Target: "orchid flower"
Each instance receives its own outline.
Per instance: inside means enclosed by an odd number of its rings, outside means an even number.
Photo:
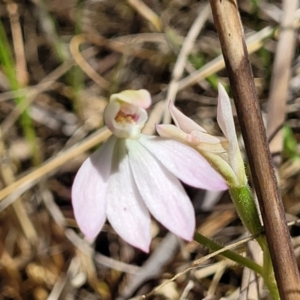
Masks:
[[[113,135],[93,154],[83,163],[75,178],[72,190],[72,200],[75,217],[80,229],[89,240],[95,239],[107,219],[116,232],[128,243],[146,252],[148,251],[151,240],[150,225],[151,219],[149,213],[164,226],[178,236],[188,241],[192,239],[195,227],[195,219],[193,207],[181,184],[180,180],[189,185],[200,188],[211,190],[224,190],[229,188],[221,175],[213,169],[207,160],[193,148],[174,140],[141,134],[141,130],[147,119],[147,109],[151,103],[151,98],[149,92],[145,90],[128,90],[111,96],[110,101],[104,113],[104,118],[108,128],[112,131]]]
[[[217,121],[225,137],[216,137],[208,134],[206,130],[179,111],[171,101],[169,105],[169,109],[176,126],[163,124],[161,125],[157,125],[157,130],[160,136],[167,138],[172,138],[182,142],[193,147],[207,159],[224,177],[230,187],[238,187],[245,186],[247,182],[244,165],[240,150],[238,143],[232,112],[230,100],[224,87],[220,84],[218,86],[218,94]]]

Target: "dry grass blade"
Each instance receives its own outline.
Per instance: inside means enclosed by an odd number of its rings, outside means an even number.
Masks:
[[[19,9],[17,4],[13,2],[8,2],[7,5],[7,9],[9,13],[12,31],[14,50],[16,61],[17,79],[21,86],[26,86],[28,83],[29,78],[28,77],[28,73],[27,69],[25,53],[23,40],[22,31],[20,23],[18,9]]]
[[[296,28],[294,28],[294,14],[299,5],[299,0],[289,1],[285,1],[283,1],[283,15],[281,23],[281,29],[273,66],[272,79],[270,85],[270,91],[268,104],[267,125],[266,130],[268,139],[270,139],[270,149],[271,153],[277,154],[276,163],[278,166],[282,157],[277,155],[281,153],[283,144],[283,133],[282,129],[286,116],[286,103],[288,99],[288,89],[291,72],[291,64],[294,55],[296,43]]]
[[[78,35],[74,37],[73,37],[71,41],[70,42],[70,50],[74,60],[81,68],[91,79],[95,81],[96,84],[100,87],[105,90],[109,87],[110,83],[96,72],[86,61],[82,55],[79,50],[80,45],[86,42],[84,35]]]
[[[166,108],[169,100],[170,101],[174,102],[179,88],[179,81],[183,74],[186,64],[188,60],[188,56],[192,49],[196,39],[208,18],[210,14],[210,8],[208,4],[203,8],[199,9],[198,15],[190,29],[183,43],[177,58],[172,74],[171,80],[168,88],[166,100]],[[168,109],[166,109],[164,114],[163,123],[170,123],[171,119],[170,112],[169,114]]]
[[[229,250],[233,249],[250,241],[256,238],[256,236],[252,236],[247,238],[246,238],[239,241],[230,245],[228,245],[221,249],[205,256],[193,262],[192,266],[177,274],[170,279],[166,281],[162,284],[158,286],[148,294],[141,296],[140,300],[141,299],[147,299],[154,294],[160,289],[170,282],[174,281],[179,277],[196,268],[201,267],[201,265],[211,258],[212,258],[228,250]]]
[[[155,29],[159,32],[161,32],[163,26],[160,17],[143,2],[140,0],[127,0],[129,4],[141,14],[146,20],[150,22]]]
[[[25,235],[33,246],[38,240],[38,235],[32,222],[30,218],[27,213],[21,198],[18,198],[12,205],[12,211],[9,212],[12,219],[16,218],[20,225]],[[13,170],[12,163],[8,157],[3,140],[3,136],[0,128],[0,156],[3,161],[0,167],[0,176],[4,184],[8,185],[12,184],[15,180],[15,178]]]

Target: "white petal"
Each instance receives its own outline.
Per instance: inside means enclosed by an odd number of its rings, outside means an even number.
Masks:
[[[173,175],[158,161],[152,155],[139,141],[131,140],[127,140],[126,144],[129,151],[129,162],[139,191],[146,205],[154,217],[167,228],[174,233],[186,240],[192,240],[195,227],[195,219],[193,206],[190,201],[178,179]]]
[[[200,155],[197,151],[190,147],[177,141],[165,139],[157,137],[148,137],[144,135],[140,137],[140,141],[169,171],[182,181],[189,185],[199,188],[210,190],[226,190],[228,187],[223,178],[208,162],[204,157]]]
[[[112,102],[107,105],[104,111],[104,119],[105,123],[109,129],[113,132],[115,128],[115,118],[120,109],[121,106],[120,103],[116,102]]]
[[[75,178],[72,189],[72,201],[75,218],[81,230],[89,240],[93,240],[100,231],[106,219],[106,200],[107,182],[110,175],[112,157],[116,140],[116,137],[112,137],[85,161],[79,170]]]
[[[107,195],[107,217],[110,223],[117,233],[126,241],[130,244],[148,253],[151,239],[150,217],[147,208],[143,202],[135,184],[131,172],[124,142],[124,140],[120,140],[117,144],[119,157],[114,158],[120,162],[115,161],[116,165],[118,164],[118,168],[111,177],[109,181],[109,185]]]

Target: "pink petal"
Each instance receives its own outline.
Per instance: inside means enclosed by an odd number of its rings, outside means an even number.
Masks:
[[[174,139],[202,151],[206,151],[216,153],[222,153],[226,152],[228,147],[228,143],[226,139],[221,137],[215,137],[207,133],[202,132],[194,130],[191,134],[184,133],[181,129],[173,125],[165,124],[159,124],[155,126],[160,137]]]
[[[225,89],[222,84],[218,83],[218,94],[219,92],[218,98],[217,115],[217,119],[219,126],[229,142],[232,143],[232,142],[237,143],[237,140],[235,128],[232,111],[230,100]]]
[[[222,142],[228,141],[223,137],[220,137],[214,136],[210,134],[203,132],[197,131],[199,130],[195,130],[191,132],[191,134],[194,138],[198,140],[198,142],[212,144],[219,144]]]
[[[112,157],[116,139],[115,137],[112,137],[102,146],[85,161],[79,170],[74,180],[72,191],[72,201],[75,218],[81,230],[90,241],[98,235],[106,219],[106,200],[107,182],[110,174],[111,168]]]
[[[145,252],[148,252],[151,239],[150,217],[147,208],[143,202],[135,184],[131,172],[124,142],[122,140],[117,143],[119,157],[120,161],[118,166],[118,170],[111,176],[107,193],[107,217],[110,223],[117,233],[127,242]],[[114,157],[116,164],[117,164],[118,157]]]
[[[223,153],[227,153],[228,147],[228,142],[226,138],[222,137],[216,137],[209,134],[197,131],[193,131],[190,135],[194,138],[192,139],[198,141],[198,143],[193,145],[197,146],[193,148],[195,148],[202,153],[201,151],[203,151],[213,153],[218,153],[222,154]]]
[[[230,164],[234,172],[239,178],[243,183],[246,179],[243,161],[241,157],[240,151],[238,143],[233,117],[230,100],[225,89],[222,84],[218,83],[218,91],[219,95],[218,97],[217,120],[219,125],[224,134],[229,142],[229,146],[228,153]]]
[[[126,144],[129,151],[129,160],[131,169],[138,189],[146,205],[152,214],[158,221],[172,232],[186,240],[192,240],[195,227],[195,219],[193,206],[190,201],[178,179],[167,170],[164,167],[160,162],[156,160],[153,156],[139,141],[131,140],[127,140]]]
[[[190,133],[194,130],[197,130],[202,132],[206,132],[207,131],[195,122],[186,116],[179,110],[175,107],[173,102],[171,101],[169,101],[169,109],[173,119],[177,127],[178,127],[183,131],[186,133]]]
[[[187,135],[188,137],[188,134],[184,132],[176,126],[168,124],[159,124],[155,126],[158,133],[161,137],[175,139],[179,140],[183,142],[187,142],[188,140]]]
[[[151,104],[151,102],[152,102],[150,93],[146,90],[145,89],[142,89],[138,90],[126,90],[116,94],[112,94],[110,98],[110,102],[117,101],[122,101],[144,109],[148,108]]]
[[[205,158],[200,155],[197,151],[190,147],[177,141],[164,139],[157,137],[148,137],[144,135],[140,137],[140,141],[169,171],[182,181],[189,185],[199,188],[210,190],[225,190],[229,188],[222,176],[209,164]]]

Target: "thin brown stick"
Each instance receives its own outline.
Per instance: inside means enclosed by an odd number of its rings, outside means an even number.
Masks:
[[[219,37],[231,85],[240,123],[255,187],[259,202],[264,223],[266,235],[274,268],[275,275],[278,285],[280,295],[282,300],[300,299],[300,282],[298,270],[292,247],[289,232],[285,220],[285,215],[274,172],[271,162],[271,158],[255,88],[252,72],[244,39],[242,26],[236,2],[233,0],[210,0],[215,24]]]
[[[12,205],[12,210],[16,219],[17,219],[25,235],[33,246],[38,240],[38,235],[32,222],[29,216],[26,211],[24,204],[19,197]],[[12,184],[15,180],[14,172],[11,161],[8,157],[1,130],[0,128],[0,156],[2,160],[0,168],[0,177],[5,185],[6,186]]]
[[[210,15],[210,9],[207,3],[204,8],[199,9],[198,15],[190,29],[182,45],[172,72],[172,76],[171,81],[168,88],[167,95],[165,103],[166,108],[168,107],[168,102],[170,101],[174,102],[178,92],[179,81],[183,75],[185,67],[188,61],[188,56],[192,50],[196,39],[203,27],[205,23]],[[168,109],[166,109],[164,115],[163,122],[166,124],[171,122],[171,116]]]

